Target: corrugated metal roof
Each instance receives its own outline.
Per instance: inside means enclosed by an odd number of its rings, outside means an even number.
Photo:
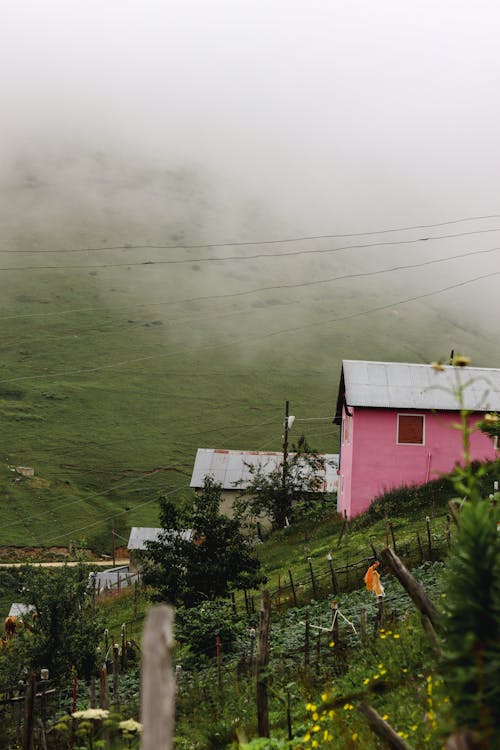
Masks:
[[[124,587],[129,586],[129,580],[128,576],[129,572],[129,567],[128,565],[96,571],[89,573],[88,587],[90,588],[94,586],[94,581],[96,587],[100,585],[100,589],[116,587],[120,579],[120,584]]]
[[[456,410],[460,408],[456,393],[458,383],[465,385],[463,393],[464,408],[473,411],[500,411],[500,369],[467,367],[463,368],[447,366],[440,372],[426,364],[393,363],[350,360],[344,360],[342,364],[342,372],[336,419],[341,411],[344,394],[347,405],[352,406],[418,409]]]
[[[190,486],[196,488],[202,488],[205,476],[209,475],[226,490],[242,489],[247,487],[253,475],[249,467],[253,467],[268,475],[282,465],[283,457],[282,452],[267,452],[212,449],[198,449],[194,464]],[[337,487],[339,458],[338,454],[321,454],[327,465],[324,473],[325,492],[334,492]]]
[[[35,605],[20,603],[12,603],[8,615],[10,617],[22,617],[32,612],[36,612],[36,608]]]
[[[146,550],[146,541],[158,541],[160,534],[165,530],[161,528],[149,527],[132,527],[130,533],[128,544],[127,546],[129,550]],[[184,530],[176,533],[180,534],[183,539],[190,539],[192,536],[192,530]]]

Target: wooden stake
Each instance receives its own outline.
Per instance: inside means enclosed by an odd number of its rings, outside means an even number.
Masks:
[[[331,553],[327,553],[327,558],[329,565],[330,572],[332,584],[332,588],[334,595],[337,595],[338,591],[338,586],[333,565],[333,562]]]
[[[100,708],[105,709],[109,709],[109,700],[108,679],[108,675],[106,666],[104,665],[100,671]]]
[[[385,741],[392,750],[412,750],[411,746],[397,734],[393,728],[380,716],[376,710],[366,703],[362,702],[357,709],[367,718],[369,726],[375,734]]]
[[[295,607],[299,606],[297,604],[297,598],[293,579],[291,570],[289,569],[288,571],[290,583],[292,594],[294,605]]]
[[[216,637],[216,652],[217,664],[218,684],[219,690],[222,686],[222,674],[221,651],[221,640],[219,634]]]
[[[268,707],[268,694],[267,689],[268,685],[267,668],[269,661],[270,616],[270,598],[269,593],[266,589],[262,594],[258,636],[257,673],[256,677],[257,697],[258,737],[269,737],[270,733]]]
[[[120,664],[119,648],[118,644],[113,644],[113,705],[115,712],[119,712],[120,707],[119,688],[119,662]]]
[[[312,564],[312,558],[308,556],[308,562],[313,593],[315,599],[317,599],[317,594],[316,585]]]
[[[430,523],[430,518],[428,515],[426,518],[427,533],[428,545],[428,550],[429,560],[432,560],[432,541]]]
[[[391,569],[405,589],[421,613],[428,616],[434,628],[439,628],[439,616],[436,607],[425,591],[423,587],[410,573],[396,554],[388,548],[382,551],[381,555],[384,561]]]
[[[307,607],[305,615],[305,630],[304,653],[304,666],[306,670],[309,668],[310,660],[310,621],[309,610]]]
[[[28,676],[24,704],[24,720],[22,746],[22,750],[32,750],[33,744],[34,718],[35,699],[36,689],[36,678],[33,672]]]
[[[174,643],[173,630],[174,612],[172,608],[165,605],[157,605],[150,608],[145,624],[142,642],[141,699],[141,721],[142,725],[141,750],[172,750],[172,741],[174,722],[175,679],[172,672],[171,659],[171,651]]]

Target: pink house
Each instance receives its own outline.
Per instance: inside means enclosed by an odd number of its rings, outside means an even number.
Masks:
[[[462,458],[462,433],[452,427],[459,422],[460,408],[456,387],[462,384],[464,408],[470,411],[470,424],[474,425],[487,411],[500,411],[500,369],[446,366],[440,373],[429,365],[343,360],[334,423],[341,425],[340,458],[338,492],[338,511],[350,518],[366,510],[375,498],[386,490],[403,485],[419,485],[450,471]],[[476,429],[471,436],[471,459],[476,460],[494,460],[498,455],[498,438],[493,439]]]

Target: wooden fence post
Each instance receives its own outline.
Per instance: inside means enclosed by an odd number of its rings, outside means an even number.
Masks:
[[[331,578],[332,583],[332,587],[334,595],[337,595],[338,591],[338,587],[334,569],[331,552],[330,554],[330,551],[327,555],[327,560],[328,560]]]
[[[426,516],[427,535],[428,543],[428,548],[429,560],[432,560],[432,541],[430,523],[430,517]]]
[[[418,533],[418,529],[416,533],[418,546],[419,548],[420,558],[420,562],[423,562],[424,558],[424,555],[421,541],[419,531]]]
[[[103,665],[100,671],[100,708],[105,709],[109,709],[109,700],[108,679],[108,675],[106,665]]]
[[[32,750],[33,744],[34,718],[35,699],[36,689],[36,675],[32,672],[29,676],[27,681],[24,704],[24,720],[22,746],[22,750]]]
[[[270,610],[270,598],[269,593],[266,589],[262,594],[258,638],[257,671],[257,699],[258,733],[259,737],[270,737],[269,726],[268,701],[267,684],[268,680],[267,673],[267,668],[269,660]]]
[[[366,645],[367,639],[367,615],[366,608],[361,608],[360,613],[360,635],[362,643]]]
[[[397,555],[388,548],[381,553],[384,560],[396,576],[408,593],[420,612],[428,617],[434,628],[439,627],[439,618],[437,610],[434,604],[425,591],[424,587],[412,576]]]
[[[337,600],[333,600],[331,606],[332,608],[333,618],[332,639],[334,643],[334,647],[336,650],[339,643],[339,628],[338,607]]]
[[[317,599],[317,594],[316,585],[312,564],[312,558],[308,556],[308,562],[312,587],[314,598]]]
[[[126,636],[126,627],[124,622],[121,627],[121,666],[122,670],[126,669],[127,663],[127,659]]]
[[[365,703],[361,703],[357,708],[367,719],[369,725],[373,732],[383,739],[392,750],[412,750],[410,745],[396,733],[392,727],[369,705]]]
[[[221,650],[221,639],[218,634],[216,637],[216,654],[217,666],[218,684],[219,690],[222,686],[222,673]]]
[[[172,672],[171,659],[171,650],[173,646],[173,631],[174,609],[165,605],[158,605],[151,608],[146,619],[142,642],[141,697],[141,719],[142,725],[141,750],[171,750],[174,720],[175,680]]]
[[[306,670],[309,668],[310,660],[310,621],[309,608],[307,608],[305,614],[305,629],[304,652],[304,667]]]
[[[113,705],[115,712],[119,712],[120,707],[119,688],[119,666],[120,660],[119,651],[119,647],[116,642],[113,646]]]
[[[295,607],[299,606],[297,604],[297,599],[296,592],[293,579],[291,570],[289,569],[288,571],[290,583],[292,594],[294,605]]]

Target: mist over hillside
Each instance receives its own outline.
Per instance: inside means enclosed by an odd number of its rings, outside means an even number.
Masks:
[[[34,465],[37,482],[13,487],[10,473],[4,475],[14,517],[26,515],[26,521],[12,521],[2,540],[19,544],[27,532],[32,544],[46,540],[44,515],[33,515],[31,502],[62,508],[81,500],[80,520],[54,510],[54,544],[89,526],[89,514],[106,512],[125,533],[132,522],[154,523],[159,492],[186,494],[196,447],[280,450],[283,403],[290,398],[298,427],[319,450],[332,452],[337,447],[337,431],[331,423],[341,358],[424,361],[448,354],[451,348],[469,353],[477,365],[499,366],[498,329],[490,309],[498,306],[494,280],[482,284],[480,298],[470,278],[496,271],[496,253],[482,252],[492,244],[488,233],[429,241],[420,229],[365,236],[312,238],[311,228],[284,222],[271,207],[232,185],[221,176],[202,167],[148,163],[111,149],[104,153],[83,150],[63,153],[54,150],[16,157],[3,173],[1,185],[2,264],[0,309],[3,357],[0,366],[0,399],[5,465]],[[434,236],[495,227],[494,219],[426,230]],[[106,536],[105,522],[88,532],[96,544]],[[468,253],[472,245],[475,255],[436,264],[436,259]]]

